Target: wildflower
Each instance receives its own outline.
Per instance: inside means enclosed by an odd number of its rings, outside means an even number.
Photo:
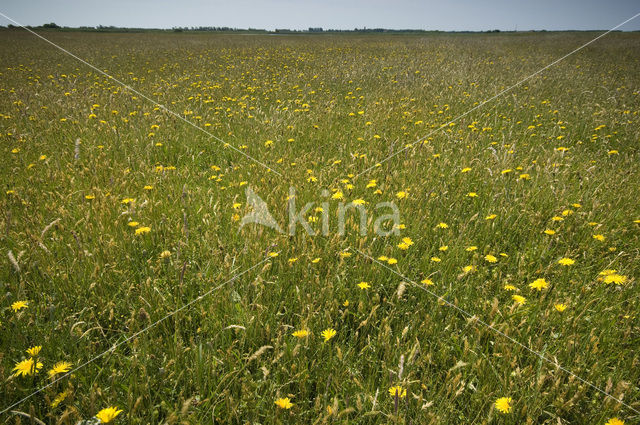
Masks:
[[[28,301],[24,300],[26,301],[17,301],[13,303],[12,303],[11,307],[15,313],[23,309],[28,307]]]
[[[513,285],[509,284],[505,284],[503,288],[508,291],[514,291],[518,289]]]
[[[462,173],[466,173],[472,170],[472,168],[468,167],[466,167],[462,169],[461,172]]]
[[[554,307],[558,312],[562,312],[566,310],[567,307],[568,306],[562,303],[557,303],[559,304],[555,304]]]
[[[616,283],[614,284],[620,285],[626,283],[627,279],[627,277],[623,275],[612,273],[613,274],[609,274],[604,277],[604,283],[607,284]]]
[[[344,251],[339,254],[342,258],[347,258],[352,256],[352,254],[353,253]]]
[[[496,218],[498,216],[495,214],[491,214],[487,216],[484,218],[487,220],[492,220]]]
[[[150,232],[151,228],[146,226],[142,226],[144,227],[139,227],[139,228],[135,230],[135,235],[143,235]]]
[[[541,278],[537,279],[531,283],[529,285],[530,288],[540,291],[544,289],[548,288],[548,283],[544,278]]]
[[[526,298],[522,296],[518,295],[512,295],[512,299],[517,303],[523,305],[526,303]]]
[[[491,263],[495,263],[497,262],[497,258],[494,256],[490,254],[489,254],[484,257],[487,262]]]
[[[285,409],[290,409],[293,405],[288,397],[284,398],[277,399],[274,403],[280,408]]]
[[[468,273],[474,271],[475,269],[476,268],[472,265],[468,265],[464,267],[462,269],[464,273]]]
[[[328,341],[336,335],[336,331],[335,330],[331,328],[328,328],[322,332],[321,335],[326,343]]]
[[[25,376],[32,375],[40,370],[44,365],[40,362],[36,362],[33,358],[29,358],[21,361],[16,364],[12,372],[15,372],[13,376]]]
[[[553,235],[557,232],[555,231],[550,229],[546,229],[545,231],[544,229],[544,233],[551,236],[552,235]]]
[[[362,199],[356,199],[352,201],[352,204],[357,205],[364,205],[366,202]]]
[[[407,192],[405,191],[400,191],[396,193],[396,197],[399,199],[403,199],[407,197]]]
[[[604,235],[600,234],[596,234],[592,235],[593,239],[600,241],[603,241],[607,238]]]
[[[137,227],[139,224],[139,222],[135,221],[131,221],[126,224],[130,227]]]
[[[397,264],[397,259],[393,258],[389,258],[387,261],[388,264],[391,265]]]
[[[64,391],[60,393],[59,393],[50,404],[51,408],[55,408],[63,401],[64,401],[69,394],[69,391]]]
[[[108,423],[114,420],[122,411],[123,410],[117,410],[117,407],[109,407],[99,411],[95,416],[100,422],[101,423]]]
[[[295,337],[299,338],[303,338],[309,335],[309,331],[305,329],[294,331],[292,335]]]
[[[131,203],[135,202],[135,199],[131,198],[126,198],[122,200],[121,203],[127,205]]]
[[[440,249],[438,250],[443,252],[448,250],[448,246],[444,245],[445,246],[441,246],[438,248]]]
[[[565,266],[570,266],[574,264],[575,262],[575,260],[568,258],[563,258],[558,261],[558,264]]]
[[[91,200],[95,199],[95,196],[93,195],[85,195],[85,199],[87,200]]]
[[[424,284],[426,284],[424,285],[430,286],[434,285],[434,283],[431,279],[427,278],[424,279],[420,282]]]
[[[446,223],[442,222],[440,222],[437,226],[438,228],[445,229],[449,227]]]
[[[63,373],[67,373],[70,369],[72,365],[72,363],[64,361],[62,361],[57,363],[48,371],[48,375],[51,379],[52,378],[57,375]]]
[[[169,250],[165,250],[160,253],[160,258],[163,259],[167,258],[171,256],[171,252]]]
[[[406,389],[405,389],[400,386],[396,386],[389,388],[389,394],[393,397],[395,397],[402,398],[406,396]]]
[[[439,257],[433,256],[435,257],[431,257],[431,261],[434,262],[441,262],[441,259]]]
[[[340,200],[344,198],[342,191],[337,190],[334,194],[333,194],[331,198],[333,199]]]
[[[624,425],[624,421],[621,420],[616,417],[609,419],[605,425]]]
[[[478,197],[477,193],[475,192],[470,192],[465,196],[472,198]]]
[[[470,246],[465,249],[465,250],[469,252],[471,252],[477,250],[477,246]]]
[[[365,290],[370,288],[371,287],[369,283],[367,282],[362,281],[357,285],[360,289]]]
[[[405,238],[402,238],[402,242],[408,246],[410,246],[414,244],[414,243],[411,238],[407,237],[403,237]]]
[[[32,357],[34,357],[38,355],[41,350],[42,346],[34,346],[30,348],[25,351]]]
[[[510,397],[500,397],[502,398],[498,398],[495,402],[495,406],[497,410],[504,414],[510,413],[512,406],[511,407],[512,398]]]

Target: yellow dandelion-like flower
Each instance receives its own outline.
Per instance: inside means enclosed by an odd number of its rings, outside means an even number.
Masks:
[[[607,238],[604,235],[600,234],[596,234],[592,235],[593,239],[600,241],[603,241]]]
[[[27,376],[32,375],[38,372],[44,365],[40,362],[36,362],[33,358],[29,358],[21,361],[17,363],[12,371],[16,377],[19,376]]]
[[[609,284],[613,283],[619,285],[626,283],[628,279],[627,278],[626,276],[614,273],[613,273],[606,275],[604,278],[604,282],[605,284]]]
[[[541,278],[537,279],[531,283],[529,285],[530,288],[540,291],[544,289],[548,288],[548,283],[544,278]]]
[[[441,259],[438,257],[434,257],[436,256],[432,257],[431,256],[431,261],[434,262],[441,262]]]
[[[407,192],[405,191],[400,191],[396,193],[396,197],[399,199],[403,199],[407,197]]]
[[[441,222],[437,225],[438,228],[445,229],[449,227],[447,223]]]
[[[557,232],[551,229],[546,229],[545,231],[544,229],[544,233],[551,236],[551,235],[555,235],[556,233]]]
[[[559,260],[558,259],[558,264],[565,266],[570,266],[574,264],[575,264],[575,260],[568,258],[563,258]]]
[[[484,218],[487,220],[493,220],[498,216],[495,214],[491,214],[487,216]]]
[[[462,268],[463,272],[466,273],[473,272],[475,269],[476,268],[472,265],[468,265]]]
[[[55,408],[63,401],[64,401],[69,394],[69,391],[64,391],[60,393],[59,393],[50,404],[51,408]]]
[[[502,398],[498,398],[495,402],[495,408],[500,412],[504,414],[510,413],[512,409],[511,403],[513,398],[509,397],[500,397]]]
[[[562,303],[559,303],[554,305],[555,310],[559,311],[557,312],[562,312],[566,310],[568,306]]]
[[[283,409],[289,409],[294,406],[293,405],[288,397],[284,398],[277,399],[274,403],[280,408]]]
[[[140,227],[135,230],[135,235],[143,235],[149,233],[151,230],[151,228],[147,226],[142,226],[144,227]]]
[[[394,386],[390,388],[389,389],[389,394],[393,397],[404,398],[406,395],[407,390],[400,386]]]
[[[518,295],[512,295],[512,299],[517,303],[523,305],[526,303],[526,298],[522,296]]]
[[[72,363],[64,361],[61,361],[57,363],[48,371],[48,375],[51,379],[52,378],[59,374],[63,373],[67,373],[71,369]]]
[[[370,288],[371,287],[369,283],[364,281],[362,281],[357,285],[360,289],[365,290]]]
[[[336,191],[332,196],[331,198],[336,200],[340,200],[344,198],[343,192],[341,191]]]
[[[337,332],[334,329],[330,328],[326,328],[321,334],[321,335],[326,343],[328,341],[335,336]]]
[[[621,420],[616,417],[615,417],[608,420],[605,425],[622,425],[626,424]]]
[[[388,264],[391,265],[397,264],[397,259],[393,258],[389,258],[387,261]]]
[[[12,303],[11,307],[14,312],[17,312],[23,309],[28,307],[28,301],[24,300],[25,301],[17,301],[13,303]]]
[[[123,410],[118,410],[117,407],[109,407],[99,411],[96,415],[96,418],[100,420],[101,423],[108,423],[114,420],[122,411]]]
[[[171,252],[169,250],[165,250],[161,252],[159,256],[161,259],[165,259],[170,257],[171,256]]]
[[[305,329],[294,331],[292,335],[295,337],[299,338],[303,338],[309,335],[309,331]]]
[[[433,286],[434,284],[434,283],[431,279],[427,278],[425,278],[420,282],[428,286]]]
[[[27,349],[26,352],[32,357],[34,357],[38,355],[42,348],[42,346],[34,346],[32,347]]]
[[[479,248],[476,246],[470,246],[465,249],[465,250],[469,252],[471,252],[476,250]]]
[[[508,291],[514,291],[518,289],[513,285],[509,284],[505,284],[502,288]]]
[[[497,258],[494,256],[490,254],[489,254],[484,257],[487,262],[491,263],[495,263],[497,262]]]

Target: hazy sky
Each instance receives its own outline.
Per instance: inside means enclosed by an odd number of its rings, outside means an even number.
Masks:
[[[24,25],[39,25],[50,22],[65,26],[86,26],[108,25],[136,27],[170,28],[176,26],[225,26],[243,28],[248,27],[270,29],[280,28],[303,29],[317,27],[340,29],[377,28],[455,30],[514,30],[546,29],[551,30],[574,29],[608,29],[640,12],[640,0],[466,0],[444,1],[392,0],[264,0],[260,1],[240,0],[215,1],[197,0],[172,1],[162,0],[104,0],[99,2],[91,0],[1,0],[0,11]],[[640,30],[640,17],[622,27],[621,30]],[[9,21],[0,16],[0,25],[8,25]]]

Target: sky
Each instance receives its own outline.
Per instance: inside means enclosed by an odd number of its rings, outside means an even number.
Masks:
[[[224,1],[188,0],[101,0],[1,0],[0,12],[23,25],[40,25],[51,22],[64,26],[110,26],[152,28],[219,26],[242,28],[257,28],[271,30],[278,28],[301,29],[320,27],[327,29],[380,28],[456,31],[516,30],[607,30],[640,12],[640,0],[465,0],[443,1],[395,0],[228,0]],[[619,29],[640,31],[640,16]],[[0,16],[0,24],[5,26],[12,22]]]

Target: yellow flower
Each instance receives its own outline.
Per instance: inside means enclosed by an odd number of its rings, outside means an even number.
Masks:
[[[473,265],[468,265],[464,267],[462,269],[464,273],[468,273],[474,271],[475,269]]]
[[[438,228],[445,229],[449,227],[446,223],[442,222],[440,222],[437,226]]]
[[[487,220],[492,220],[496,218],[498,216],[495,214],[491,214],[487,216],[484,218]]]
[[[160,253],[160,258],[163,259],[167,258],[171,256],[171,252],[169,250],[165,250]]]
[[[559,304],[555,304],[554,307],[558,312],[562,312],[566,310],[567,306],[566,305],[562,303],[557,303]]]
[[[472,170],[470,167],[466,167],[462,169],[461,172],[462,173],[466,173]]]
[[[490,263],[495,263],[497,262],[497,258],[494,256],[490,254],[489,254],[484,257],[486,261],[488,261]]]
[[[512,399],[511,397],[500,397],[502,398],[498,398],[495,402],[495,406],[497,410],[504,414],[510,413],[511,409],[512,409],[511,405]]]
[[[431,256],[431,261],[434,262],[441,262],[441,259],[438,257],[434,257],[436,256],[432,257]]]
[[[139,227],[139,228],[135,230],[135,235],[142,235],[150,232],[151,228],[146,226],[142,226],[144,227]]]
[[[407,197],[407,192],[405,191],[400,191],[396,193],[396,197],[399,199],[403,199]]]
[[[90,200],[96,199],[95,198],[95,196],[93,195],[85,195],[85,199]]]
[[[109,407],[99,411],[97,415],[96,413],[96,418],[100,420],[101,423],[108,423],[114,420],[122,411],[123,410],[117,410],[117,407]]]
[[[333,199],[337,199],[338,200],[343,199],[344,196],[343,195],[342,191],[337,190],[334,194],[333,194],[331,198]]]
[[[465,250],[469,252],[471,252],[477,250],[477,246],[470,246],[465,249]]]
[[[444,245],[446,246],[441,246],[439,247],[439,251],[440,251],[444,252],[448,250],[448,246]]]
[[[526,303],[526,298],[522,296],[518,295],[513,295],[512,298],[515,302],[522,305]]]
[[[406,389],[404,389],[400,386],[396,386],[389,388],[389,394],[393,397],[395,397],[402,398],[406,396]]]
[[[397,259],[393,258],[389,258],[387,261],[388,264],[391,265],[397,264]]]
[[[553,235],[557,232],[555,231],[550,229],[546,229],[545,231],[544,229],[544,233],[548,235]]]
[[[28,307],[28,301],[24,300],[26,301],[17,301],[13,303],[12,302],[11,308],[12,308],[14,312],[20,311],[20,310]]]
[[[336,331],[335,330],[331,328],[328,328],[322,332],[321,335],[323,337],[325,342],[328,341],[336,335]]]
[[[293,405],[288,397],[284,398],[277,399],[274,403],[280,408],[285,409],[290,409]]]
[[[299,338],[303,338],[309,335],[309,334],[308,330],[303,329],[301,330],[294,331],[292,335],[295,337]]]
[[[470,192],[465,196],[473,198],[478,197],[477,193],[475,192]]]
[[[431,279],[427,278],[424,279],[420,282],[424,284],[426,284],[424,285],[430,286],[434,285],[434,283]]]
[[[69,391],[64,391],[60,393],[59,393],[50,404],[51,408],[55,408],[63,401],[64,401],[69,394]]]
[[[131,198],[126,198],[122,200],[121,203],[127,205],[131,203],[135,202],[135,199]]]
[[[558,261],[558,264],[565,266],[570,266],[574,264],[576,262],[572,259],[568,258],[563,258]]]
[[[36,362],[33,358],[29,358],[21,361],[16,364],[12,372],[15,372],[13,376],[25,376],[32,375],[40,370],[44,365],[40,362]]]
[[[617,273],[611,273],[613,274],[609,274],[604,277],[604,282],[605,284],[609,284],[614,283],[619,285],[622,284],[626,283],[627,279],[627,277],[623,275],[615,274]]]
[[[616,417],[609,419],[605,425],[624,425],[624,421],[621,420]]]
[[[358,284],[358,287],[363,290],[369,289],[371,287],[369,283],[364,281],[363,281]]]
[[[32,357],[34,357],[38,355],[41,350],[42,346],[34,346],[30,348],[25,351]]]
[[[505,284],[503,288],[508,291],[514,291],[518,289],[513,285],[509,284]]]
[[[135,221],[131,221],[126,224],[130,227],[137,227],[139,224],[139,222]]]
[[[548,282],[543,278],[539,278],[529,284],[529,287],[533,289],[537,289],[539,291],[548,287]]]
[[[63,361],[56,363],[48,372],[48,376],[51,378],[57,375],[58,374],[65,373],[69,371],[72,365],[72,363],[64,361]]]
[[[592,238],[599,241],[603,241],[607,238],[604,235],[600,234],[595,234],[591,237],[594,237]]]

